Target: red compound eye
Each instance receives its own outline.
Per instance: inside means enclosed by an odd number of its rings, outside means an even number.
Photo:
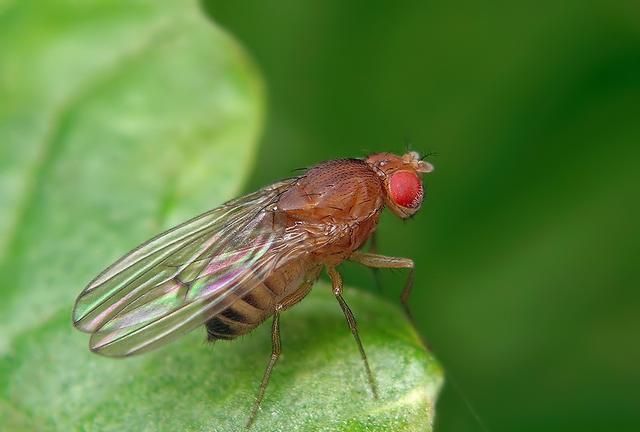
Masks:
[[[415,209],[419,207],[422,201],[423,195],[423,189],[422,184],[419,178],[415,173],[407,171],[401,171],[393,174],[390,179],[390,195],[394,203],[402,207]]]

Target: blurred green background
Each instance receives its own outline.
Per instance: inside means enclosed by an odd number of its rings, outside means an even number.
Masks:
[[[450,377],[438,405],[437,431],[481,430],[464,401],[466,397],[489,431],[640,431],[640,259],[640,203],[640,5],[637,1],[413,2],[349,2],[335,1],[224,2],[206,1],[207,12],[242,42],[261,68],[269,91],[266,130],[248,191],[318,161],[379,151],[404,152],[406,140],[417,150],[438,152],[431,159],[437,170],[426,178],[427,197],[421,214],[404,224],[387,215],[381,226],[379,240],[383,253],[413,257],[418,267],[413,303],[419,325]],[[374,289],[370,273],[347,265],[345,279],[351,284]],[[397,298],[404,274],[385,275],[382,295]]]

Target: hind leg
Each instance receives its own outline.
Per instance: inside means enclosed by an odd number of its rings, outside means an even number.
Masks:
[[[268,383],[273,369],[278,360],[281,353],[280,326],[279,328],[279,317],[281,306],[277,306],[273,317],[272,328],[272,353],[268,364],[265,370],[254,405],[245,428],[249,429],[254,422],[265,394]]]

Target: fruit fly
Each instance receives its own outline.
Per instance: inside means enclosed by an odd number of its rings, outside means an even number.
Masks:
[[[412,285],[414,264],[411,259],[385,256],[359,250],[375,231],[382,210],[387,207],[400,218],[406,219],[419,211],[424,195],[421,174],[432,172],[433,167],[413,151],[400,156],[388,153],[374,154],[362,159],[346,159],[327,161],[309,169],[302,175],[276,183],[231,201],[158,235],[125,255],[90,282],[77,299],[73,313],[73,322],[78,329],[91,334],[90,350],[111,357],[125,357],[150,351],[174,340],[202,325],[206,327],[209,340],[232,339],[249,332],[272,316],[272,354],[264,373],[247,425],[251,427],[264,396],[271,373],[281,352],[279,319],[281,312],[301,301],[309,292],[324,268],[331,280],[333,292],[343,312],[361,355],[373,396],[377,398],[378,390],[359,336],[355,318],[343,297],[343,281],[336,267],[346,259],[373,268],[407,268],[410,274],[401,298],[404,309],[411,320],[408,299]]]

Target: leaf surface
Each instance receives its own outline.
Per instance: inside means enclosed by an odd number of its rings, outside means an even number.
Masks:
[[[204,331],[195,332],[176,343],[144,356],[121,360],[103,358],[88,352],[86,336],[72,328],[70,315],[75,298],[90,279],[125,252],[164,229],[237,195],[253,164],[263,116],[263,95],[261,78],[245,54],[231,38],[204,17],[195,2],[52,2],[5,2],[0,9],[0,218],[0,430],[125,430],[212,431],[239,430],[245,422],[270,352],[269,324],[233,343],[204,344]],[[405,430],[425,430],[433,421],[433,406],[443,377],[440,370],[395,306],[351,289],[346,295],[360,322],[362,337],[381,390],[381,400],[372,400],[358,352],[339,308],[326,286],[321,285],[302,304],[282,315],[283,356],[277,366],[254,430]]]

